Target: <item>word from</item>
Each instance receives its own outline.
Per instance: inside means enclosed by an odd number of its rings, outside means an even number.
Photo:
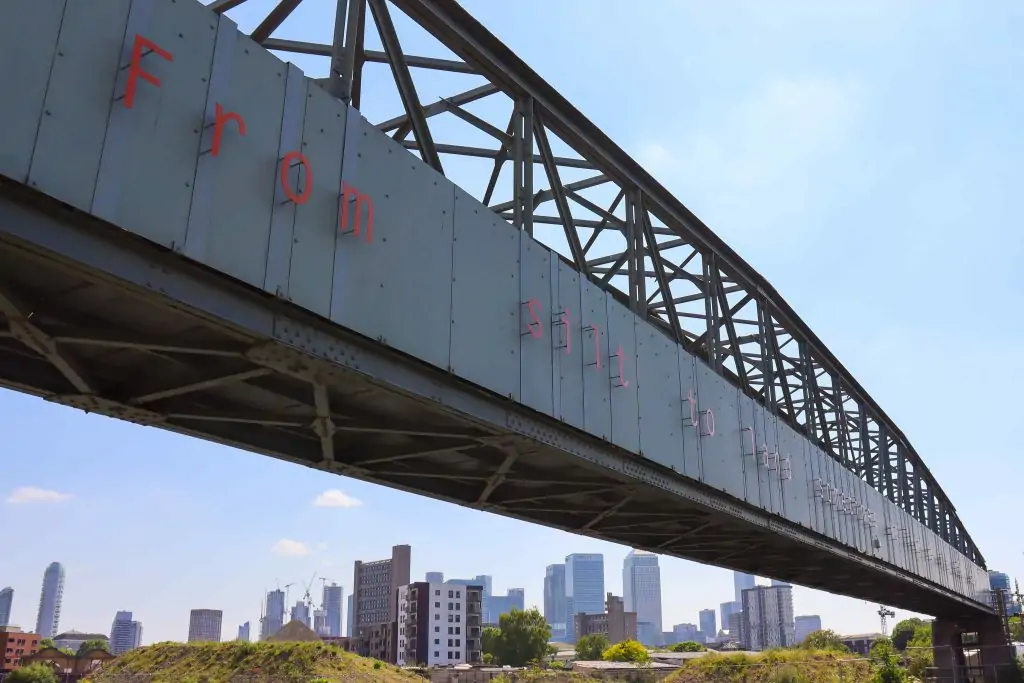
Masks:
[[[308,160],[299,150],[287,152],[279,161],[281,189],[287,200],[297,205],[305,204],[310,198],[313,181],[313,172]],[[353,232],[358,238],[362,233],[362,218],[365,206],[366,221],[365,240],[372,244],[374,216],[374,206],[371,198],[344,181],[341,188],[339,209],[341,233]],[[128,71],[128,81],[123,99],[126,109],[134,108],[140,79],[156,87],[162,87],[160,78],[149,72],[145,71],[141,63],[144,57],[152,54],[173,63],[173,54],[140,34],[136,34],[133,43],[131,60]],[[215,158],[220,156],[223,137],[229,123],[233,124],[238,136],[246,137],[246,124],[243,116],[236,112],[226,110],[220,102],[216,102],[212,125],[213,131],[210,153]],[[297,189],[290,177],[291,170],[301,168],[302,190]],[[349,204],[354,204],[353,230],[349,230]]]

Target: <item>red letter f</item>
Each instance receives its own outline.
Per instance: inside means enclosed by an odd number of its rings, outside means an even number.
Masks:
[[[159,78],[143,70],[140,64],[144,47],[168,61],[173,61],[172,54],[141,35],[136,34],[133,45],[132,54],[125,97],[125,106],[129,109],[133,107],[138,78],[142,78],[154,86],[160,87],[161,83]]]

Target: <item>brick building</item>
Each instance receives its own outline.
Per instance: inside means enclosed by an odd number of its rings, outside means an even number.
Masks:
[[[20,628],[12,626],[0,627],[0,652],[3,656],[0,660],[0,673],[6,673],[20,666],[22,658],[34,654],[39,651],[41,638],[38,634],[24,632]]]
[[[579,613],[575,615],[575,626],[577,639],[587,635],[604,634],[612,645],[627,640],[637,640],[637,614],[633,612],[625,612],[623,599],[608,592],[606,598],[606,611],[602,614],[589,614]]]
[[[356,561],[354,567],[354,593],[351,612],[354,633],[351,633],[354,651],[365,657],[371,657],[391,663],[397,662],[397,606],[399,587],[410,584],[411,560],[411,547],[407,545],[393,546],[391,559],[368,562]]]

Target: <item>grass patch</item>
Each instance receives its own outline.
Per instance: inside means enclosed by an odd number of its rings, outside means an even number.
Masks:
[[[772,650],[754,655],[742,654],[722,654],[711,652],[706,656],[690,660],[680,669],[665,679],[666,683],[869,683],[872,675],[869,663],[864,660],[855,659],[853,655],[831,651],[795,650]]]
[[[196,644],[162,643],[140,648],[124,654],[108,664],[88,679],[88,683],[400,683],[423,682],[422,678],[377,660],[360,657],[324,643],[248,643],[235,641],[226,643],[200,643]]]

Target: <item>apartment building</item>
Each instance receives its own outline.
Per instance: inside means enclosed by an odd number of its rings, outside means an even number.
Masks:
[[[787,585],[781,586],[760,586],[742,591],[742,618],[740,638],[741,645],[747,650],[760,651],[778,647],[790,647],[796,644],[791,586]]]
[[[12,626],[0,627],[0,674],[6,674],[19,666],[22,659],[39,651],[41,638],[38,634],[24,632],[20,628]]]
[[[393,546],[391,558],[368,562],[356,561],[354,567],[354,595],[350,614],[352,618],[354,650],[361,656],[376,658],[391,663],[396,663],[397,635],[396,625],[399,587],[410,585],[411,557],[411,547],[407,545]]]
[[[397,646],[396,663],[400,666],[446,666],[460,664],[478,664],[482,662],[482,618],[484,595],[484,585],[466,585],[459,583],[439,583],[417,582],[399,588],[397,592],[398,615],[397,624]]]

